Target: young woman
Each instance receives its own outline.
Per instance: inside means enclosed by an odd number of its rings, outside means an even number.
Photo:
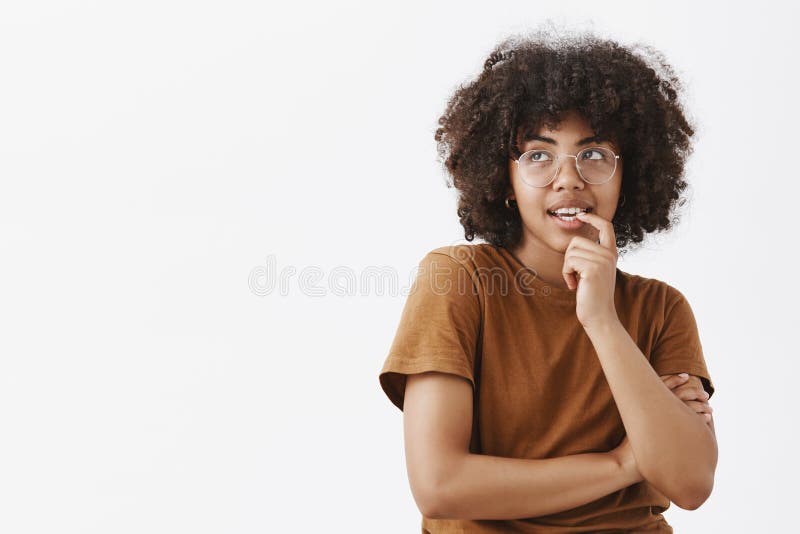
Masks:
[[[708,400],[714,391],[692,311],[683,293],[664,282],[623,272],[616,266],[618,256],[649,233],[671,228],[680,196],[687,184],[681,179],[693,132],[678,100],[679,81],[659,53],[645,46],[642,53],[587,34],[568,39],[550,39],[542,32],[529,37],[511,37],[497,46],[476,79],[458,88],[440,119],[436,137],[441,155],[459,193],[458,213],[468,242],[479,236],[487,242],[440,247],[424,256],[379,379],[384,392],[403,411],[406,460],[412,493],[422,513],[422,532],[673,532],[661,513],[673,502],[683,509],[697,509],[712,491],[718,448]]]

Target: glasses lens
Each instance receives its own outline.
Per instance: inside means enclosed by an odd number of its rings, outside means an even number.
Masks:
[[[584,150],[579,153],[577,160],[579,168],[584,179],[589,183],[598,184],[604,183],[609,180],[615,171],[616,163],[616,159],[614,154],[611,150],[600,147],[592,147]]]
[[[547,184],[551,179],[555,173],[556,165],[556,157],[552,152],[545,150],[531,150],[522,155],[519,161],[519,166],[521,177],[527,184],[537,187],[541,187]]]
[[[612,176],[616,168],[616,157],[611,150],[601,147],[593,147],[582,150],[577,157],[577,163],[581,174],[588,183],[595,184],[601,184],[607,182]],[[532,186],[543,187],[551,181],[556,171],[556,154],[546,150],[531,150],[522,155],[519,161],[519,167],[523,181]]]

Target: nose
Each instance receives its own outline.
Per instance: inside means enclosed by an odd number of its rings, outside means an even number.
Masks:
[[[554,190],[567,189],[584,189],[585,183],[581,177],[577,169],[577,156],[571,155],[562,155],[558,167],[556,176],[551,184]]]

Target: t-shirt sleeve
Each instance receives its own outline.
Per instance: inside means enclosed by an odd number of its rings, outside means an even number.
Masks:
[[[694,313],[684,295],[675,289],[676,295],[667,306],[663,327],[657,336],[651,355],[651,364],[659,375],[686,373],[700,377],[702,383],[710,398],[713,394],[715,388],[710,376],[705,360]]]
[[[393,404],[402,411],[407,375],[431,371],[448,373],[466,378],[475,389],[474,365],[481,325],[481,307],[478,288],[470,272],[462,263],[446,254],[438,252],[429,252],[419,263],[417,276],[409,291],[391,347],[379,375],[380,386]]]

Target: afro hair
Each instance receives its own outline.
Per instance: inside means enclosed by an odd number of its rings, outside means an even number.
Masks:
[[[519,211],[505,207],[505,198],[510,193],[509,158],[517,159],[521,154],[518,144],[523,135],[543,127],[555,128],[567,112],[575,110],[586,119],[596,133],[610,139],[624,157],[621,200],[612,221],[620,254],[627,245],[642,242],[645,234],[670,229],[679,219],[675,209],[687,201],[680,196],[688,184],[682,179],[686,159],[691,153],[690,141],[695,129],[687,120],[679,97],[681,82],[660,52],[645,44],[622,46],[613,40],[601,38],[587,32],[564,37],[542,29],[531,33],[508,37],[493,48],[476,78],[456,88],[439,120],[435,135],[438,156],[452,180],[448,185],[458,190],[458,215],[468,242],[477,236],[494,245],[508,248],[517,244],[522,234],[522,223]]]

